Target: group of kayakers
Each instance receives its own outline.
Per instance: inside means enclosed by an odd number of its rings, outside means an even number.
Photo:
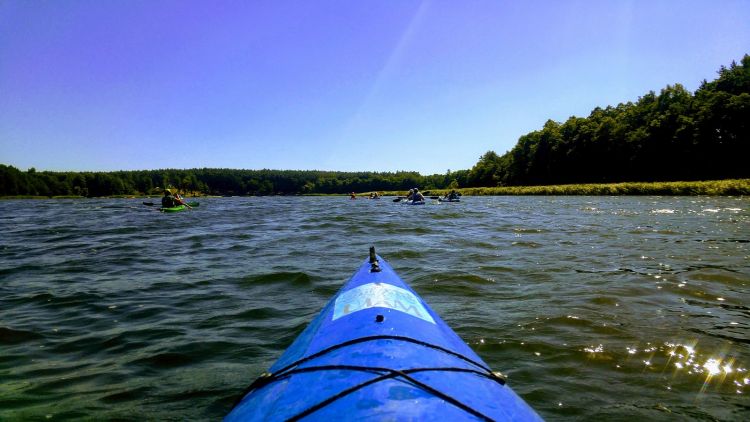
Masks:
[[[408,201],[424,201],[425,199],[424,195],[416,187],[409,190],[408,194],[405,199]],[[447,193],[440,199],[445,200],[455,200],[459,199],[460,195],[454,189]],[[380,199],[381,195],[377,192],[371,192],[369,195],[369,199]],[[350,199],[356,199],[357,197],[356,192],[350,192]]]
[[[377,192],[371,192],[368,199],[380,199],[381,195]],[[355,192],[351,192],[350,195],[350,199],[356,199],[356,194]]]
[[[406,200],[419,201],[424,201],[425,199],[424,195],[420,192],[418,188],[414,188],[409,190]],[[459,199],[459,194],[455,190],[451,190],[451,192],[444,195],[442,199],[447,200],[455,200]],[[432,198],[437,198],[436,196]]]

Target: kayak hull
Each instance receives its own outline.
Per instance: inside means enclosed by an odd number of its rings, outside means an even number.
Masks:
[[[175,207],[162,208],[158,209],[163,212],[171,213],[185,211],[183,210],[187,209],[184,205],[180,205]]]
[[[439,198],[438,201],[441,202],[461,202],[460,199],[447,199]]]
[[[392,269],[385,261],[378,257],[379,271],[371,271],[373,265],[367,260],[269,370],[271,376],[258,380],[227,417],[226,421],[283,420],[306,418],[321,420],[390,420],[541,420],[538,415],[497,376]]]
[[[424,200],[416,201],[409,200],[405,201],[405,204],[410,205],[425,205],[425,201]]]

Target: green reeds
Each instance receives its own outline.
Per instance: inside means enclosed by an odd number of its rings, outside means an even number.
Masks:
[[[514,186],[492,187],[466,188],[456,189],[460,194],[470,196],[495,195],[499,196],[506,195],[587,195],[602,196],[625,195],[663,195],[686,196],[702,195],[715,196],[731,196],[750,195],[750,179],[727,179],[729,180],[701,181],[653,182],[632,182],[601,184],[579,184],[532,186]],[[447,189],[428,190],[425,194],[442,196],[451,191]],[[383,193],[385,195],[405,195],[407,192],[397,191]]]

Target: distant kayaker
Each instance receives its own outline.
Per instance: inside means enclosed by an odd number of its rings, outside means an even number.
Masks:
[[[450,200],[454,200],[458,198],[458,196],[455,190],[451,190],[451,192],[450,193],[445,195],[444,198]]]
[[[184,205],[190,208],[190,207],[184,200],[179,193],[180,192],[176,192],[174,195],[176,205]]]
[[[412,198],[411,198],[413,202],[424,201],[425,198],[424,197],[418,188],[414,188]]]
[[[356,199],[356,195],[355,192],[351,192],[350,195],[350,199]]]
[[[406,197],[406,200],[412,200],[414,195],[414,189],[410,189]]]
[[[172,208],[176,206],[176,199],[172,194],[170,190],[166,189],[164,191],[164,195],[161,202],[162,204],[162,208]]]

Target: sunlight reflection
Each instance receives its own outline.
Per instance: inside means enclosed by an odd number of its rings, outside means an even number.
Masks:
[[[681,369],[685,366],[689,368],[688,374],[695,375],[705,375],[704,382],[700,389],[700,394],[704,393],[713,380],[716,379],[716,383],[717,389],[726,382],[731,373],[740,373],[745,368],[735,368],[735,358],[726,359],[721,357],[706,357],[702,364],[696,356],[696,351],[694,346],[689,346],[665,343],[665,344],[675,349],[680,348],[684,348],[688,354],[684,365],[680,362],[674,363],[677,370]],[[737,379],[729,381],[737,387],[736,393],[743,394],[742,386],[738,384]],[[681,354],[679,357],[685,359]]]
[[[693,377],[699,377],[699,394],[704,394],[710,388],[718,392],[722,391],[743,394],[750,385],[750,379],[747,375],[747,369],[726,351],[717,351],[707,354],[699,353],[696,341],[686,344],[665,342],[659,346],[649,343],[641,345],[626,346],[625,361],[615,362],[615,368],[638,365],[645,371],[671,371],[673,380],[681,379],[685,381]],[[605,346],[600,344],[587,346],[580,349],[593,357],[605,353]],[[676,385],[673,381],[668,389],[672,390]],[[630,361],[631,357],[638,360]]]
[[[604,348],[602,344],[598,344],[600,345],[593,347],[595,346],[585,347],[583,350],[589,353],[593,353],[591,354],[598,353],[602,353],[604,350]]]
[[[703,366],[708,372],[708,376],[713,376],[721,373],[720,365],[719,361],[713,358],[709,358]]]

